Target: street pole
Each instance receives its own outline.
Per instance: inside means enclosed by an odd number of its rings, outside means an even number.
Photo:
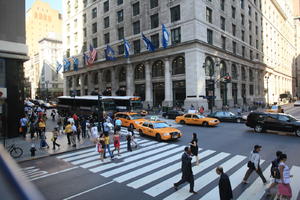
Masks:
[[[98,130],[100,130],[100,115],[101,101],[102,98],[101,95],[98,94]]]

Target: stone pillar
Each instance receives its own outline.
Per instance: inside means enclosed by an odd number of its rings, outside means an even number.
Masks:
[[[98,90],[100,95],[102,95],[102,92],[105,90],[103,76],[103,72],[104,71],[100,70],[98,72]]]
[[[226,84],[227,88],[227,103],[229,107],[233,107],[234,105],[234,103],[232,93],[232,84],[231,82]],[[232,62],[228,61],[230,62],[225,63],[227,64],[227,72],[231,77],[232,73],[231,75],[231,70]]]
[[[77,88],[76,83],[76,76],[72,76],[72,91],[76,91],[76,86]]]
[[[153,104],[153,87],[151,77],[151,71],[150,64],[147,60],[145,63],[145,79],[146,95],[144,104],[146,104],[143,106],[147,106],[149,104],[152,108]]]
[[[111,80],[112,96],[116,96],[116,93],[119,88],[119,84],[118,77],[116,74],[117,70],[116,71],[116,67],[113,67],[111,70]]]
[[[93,73],[92,72],[88,72],[88,95],[89,95],[94,91],[93,80]]]
[[[243,67],[239,64],[237,64],[238,77],[237,86],[237,91],[238,89],[237,93],[238,103],[240,106],[243,104],[242,95],[242,75],[241,70],[242,72],[241,67]]]
[[[164,61],[165,70],[164,68],[165,84],[165,98],[163,104],[163,106],[172,107],[173,105],[173,90],[172,85],[173,85],[172,81],[172,77],[170,63],[169,58],[165,58]]]
[[[220,108],[222,108],[223,104],[222,106],[221,91],[221,86],[220,77],[221,79],[220,70],[220,59],[215,59],[214,63],[215,63],[214,69],[215,71],[215,98],[216,96],[215,101],[215,107]]]
[[[80,74],[80,92],[81,96],[84,96],[85,87],[84,84],[84,78],[85,74]]]
[[[126,95],[129,96],[133,96],[134,94],[135,89],[134,80],[134,71],[133,64],[128,64],[126,67]]]
[[[64,96],[68,96],[69,95],[68,90],[69,92],[69,88],[68,81],[69,77],[68,77],[64,75],[63,82],[63,94]]]

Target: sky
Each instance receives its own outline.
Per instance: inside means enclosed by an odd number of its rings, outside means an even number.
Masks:
[[[64,0],[43,0],[41,1],[48,2],[52,8],[60,11],[61,13],[62,11],[62,1]],[[26,10],[27,11],[32,5],[35,1],[36,0],[25,0],[26,4],[25,8]]]

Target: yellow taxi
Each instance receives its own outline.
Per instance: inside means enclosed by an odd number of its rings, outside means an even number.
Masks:
[[[174,140],[179,138],[183,136],[182,135],[181,131],[175,128],[170,127],[166,122],[162,121],[152,121],[146,120],[148,121],[141,122],[139,123],[137,128],[141,136],[146,135],[153,137],[155,137],[157,141],[166,140]]]
[[[118,119],[120,119],[122,122],[122,126],[134,128],[137,128],[137,124],[146,120],[147,119],[144,119],[142,115],[138,113],[130,112],[119,112],[115,114],[115,118]]]
[[[177,116],[175,120],[176,123],[187,124],[197,125],[210,126],[215,126],[219,124],[221,122],[218,119],[214,118],[206,117],[202,115],[198,114],[186,114],[182,116]]]
[[[269,109],[266,109],[265,112],[278,113],[283,113],[284,112],[282,108],[280,107],[282,106],[274,105]]]

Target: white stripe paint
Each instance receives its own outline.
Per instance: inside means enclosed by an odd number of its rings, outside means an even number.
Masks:
[[[149,142],[145,144],[140,145],[146,147],[144,148],[130,152],[122,153],[120,158],[123,159],[126,157],[135,155],[136,154],[143,153],[141,152],[147,151],[156,147],[157,144],[158,146],[158,143],[153,141],[151,142]],[[103,164],[103,162],[99,160],[97,160],[95,161],[89,162],[85,164],[81,165],[79,166],[83,168],[88,168]],[[163,145],[165,144],[162,144],[159,146]]]
[[[101,174],[102,175],[105,177],[109,177],[126,171],[134,168],[137,167],[147,164],[151,162],[170,155],[182,151],[182,147],[177,147],[177,148],[166,151],[167,152],[159,153],[158,155],[152,156],[147,158],[133,163],[125,166],[120,167],[111,171]],[[177,154],[159,162],[156,162],[147,166],[150,170],[151,171],[152,166],[154,169],[158,168],[154,165],[158,165],[159,168],[161,166],[159,165],[164,165],[169,163],[170,162],[177,160],[181,157],[179,156],[181,155]],[[127,179],[129,179],[131,178],[127,176],[125,179],[125,175],[121,178],[120,178],[118,182],[123,182]],[[132,175],[132,173],[130,173],[126,175]],[[124,181],[120,181],[123,179],[124,179]]]
[[[148,148],[144,148],[139,152],[143,152],[145,151],[147,152],[143,153],[138,154],[138,155],[123,159],[123,161],[119,163],[113,163],[107,164],[103,166],[99,166],[94,168],[91,168],[90,171],[95,173],[108,169],[115,167],[120,166],[135,160],[140,159],[153,154],[153,153],[157,153],[161,150],[157,150],[158,146],[159,147],[167,145],[164,143],[160,143],[149,147],[149,149],[156,149],[151,151],[146,150],[144,150]],[[136,150],[135,153],[137,152]],[[127,152],[130,153],[132,152]]]
[[[30,169],[34,169],[35,167],[36,166],[32,166],[28,167],[22,168],[23,171],[30,170]]]
[[[39,171],[39,168],[35,168],[37,169],[33,169],[25,171],[24,172],[25,175],[29,175],[38,171]]]
[[[269,186],[264,186],[262,181],[260,177],[258,177],[241,195],[236,199],[239,200],[248,200],[261,199],[265,192],[265,189]],[[271,165],[269,165],[264,171],[263,173],[266,178],[268,178],[270,175],[270,171]],[[256,174],[255,172],[252,173]],[[242,176],[241,178],[243,178]]]
[[[36,177],[38,177],[49,173],[46,171],[38,171],[38,172],[32,175],[28,176],[30,179]]]
[[[181,179],[181,173],[180,173],[176,175],[144,191],[147,194],[153,197],[155,197],[173,187],[173,184],[177,182]],[[200,164],[199,166],[194,166],[193,169],[193,173],[195,174],[199,173],[209,167],[213,165],[223,159],[229,156],[230,154],[222,152],[212,157],[201,163]]]
[[[68,168],[57,172],[46,174],[48,175],[41,176],[34,178],[30,179],[31,181],[36,180],[47,177],[55,175],[69,171],[70,171],[74,169],[78,168],[78,166],[74,166],[76,167]]]
[[[136,189],[141,187],[152,182],[169,174],[175,171],[180,169],[181,165],[181,161],[180,163],[177,163],[162,169],[156,172],[142,178],[128,184],[126,185],[128,186]],[[206,150],[206,151],[200,153],[199,156],[201,159],[206,157],[214,153],[215,151],[210,150]]]
[[[199,191],[200,190],[215,180],[220,176],[216,174],[215,168],[207,173],[195,180],[195,184],[194,189],[195,191]],[[193,194],[189,192],[189,187],[191,186],[188,184],[172,194],[163,199],[166,200],[175,200],[173,199],[180,200],[184,200],[193,195]],[[247,157],[243,156],[237,155],[232,158],[221,164],[220,166],[222,166],[224,170],[229,170],[241,162]]]
[[[290,171],[291,175],[293,175],[292,179],[291,177],[291,182],[292,196],[291,200],[299,200],[300,198],[300,196],[298,199],[300,188],[300,167],[296,166],[293,166]]]

